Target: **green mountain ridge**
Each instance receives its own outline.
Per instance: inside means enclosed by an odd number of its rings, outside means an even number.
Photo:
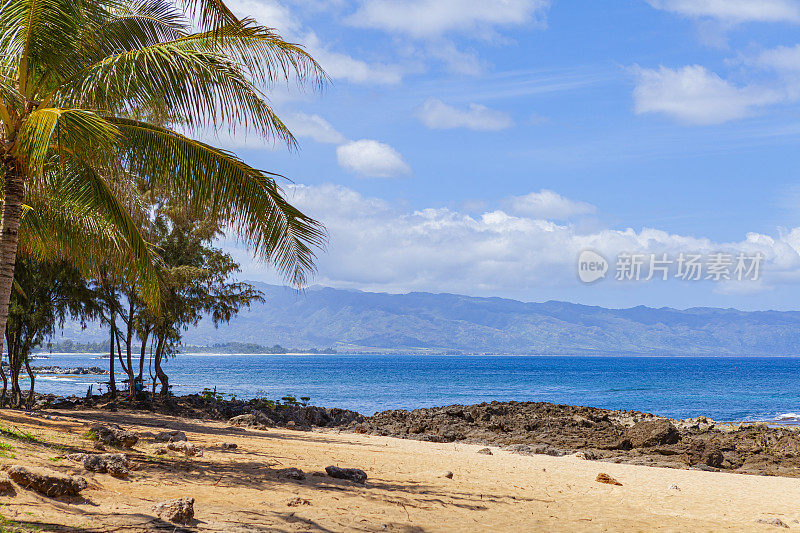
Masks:
[[[233,342],[271,346],[276,344],[304,349],[332,347],[338,351],[422,351],[464,353],[497,353],[569,355],[727,355],[784,356],[800,354],[800,312],[759,311],[749,312],[732,309],[694,308],[683,310],[639,306],[627,309],[612,309],[555,301],[532,303],[500,298],[414,292],[405,294],[375,293],[315,286],[299,292],[287,287],[254,282],[265,293],[266,301],[242,312],[229,323],[216,329],[207,319],[185,333],[184,344],[202,346]],[[68,338],[80,342],[102,342],[109,335],[95,323],[83,331],[78,324],[68,324],[53,342]]]

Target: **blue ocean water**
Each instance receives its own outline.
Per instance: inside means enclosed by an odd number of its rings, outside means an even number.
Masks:
[[[334,355],[250,355],[184,354],[169,360],[165,366],[176,394],[195,393],[207,387],[242,398],[261,396],[274,399],[287,395],[310,396],[312,404],[348,408],[368,415],[381,410],[475,403],[495,400],[542,401],[616,409],[638,410],[676,418],[704,415],[722,421],[792,419],[791,413],[800,413],[800,358],[490,356]],[[108,380],[108,376],[80,376],[66,378],[39,375],[36,391],[84,395],[89,385]],[[95,354],[51,355],[46,359],[38,359],[34,365],[97,366],[108,369],[108,361]]]

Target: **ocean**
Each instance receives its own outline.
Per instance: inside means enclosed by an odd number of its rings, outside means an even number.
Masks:
[[[493,401],[540,401],[649,412],[675,418],[709,416],[718,421],[762,420],[791,422],[800,420],[800,381],[800,358],[658,357],[477,356],[359,355],[277,355],[181,354],[164,364],[175,394],[195,393],[207,388],[243,399],[258,397],[277,399],[288,395],[310,397],[313,405],[348,408],[368,415],[385,409],[403,409]],[[88,387],[107,380],[109,376],[79,376],[71,377],[37,376],[36,391],[85,396]],[[108,361],[97,354],[50,354],[47,359],[37,359],[33,365],[56,365],[64,367],[97,366],[108,369]]]

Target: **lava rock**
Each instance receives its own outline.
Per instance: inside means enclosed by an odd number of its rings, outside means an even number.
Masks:
[[[132,448],[138,442],[139,438],[132,431],[123,430],[118,424],[105,424],[101,425],[94,425],[91,429],[97,436],[99,441],[107,445],[118,446],[126,448]]]
[[[157,517],[170,522],[182,524],[188,524],[192,522],[194,518],[194,498],[190,497],[186,497],[177,499],[160,502],[153,507]]]
[[[637,423],[627,431],[627,437],[633,447],[636,448],[675,444],[680,440],[680,434],[671,421],[664,419],[654,419],[642,421]]]
[[[187,441],[187,438],[184,432],[175,430],[173,431],[166,431],[156,434],[153,439],[157,442],[174,442]]]
[[[89,471],[101,473],[107,473],[115,477],[123,478],[128,476],[129,472],[129,462],[126,454],[114,453],[108,453],[104,454],[86,454],[83,460],[83,466]]]
[[[35,468],[30,468],[20,465],[16,465],[9,468],[8,473],[10,478],[24,489],[31,489],[43,495],[51,497],[76,495],[88,486],[84,478],[76,476],[71,476],[43,469]]]
[[[303,480],[306,478],[305,473],[300,469],[291,467],[278,470],[277,473],[280,478],[289,479],[299,480]]]
[[[244,414],[233,417],[229,419],[228,423],[234,426],[255,429],[264,429],[275,426],[275,422],[261,411],[255,411],[252,413]]]
[[[182,441],[177,442],[171,442],[167,444],[167,449],[184,453],[187,457],[203,457],[203,451],[199,448],[194,445],[194,444]]]
[[[367,479],[367,475],[363,470],[355,468],[342,468],[334,466],[329,466],[324,469],[330,477],[352,481],[359,484],[364,484]]]

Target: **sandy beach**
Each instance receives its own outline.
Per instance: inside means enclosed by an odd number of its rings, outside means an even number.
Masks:
[[[299,431],[290,429],[242,430],[218,421],[193,420],[142,412],[104,411],[43,412],[57,420],[6,410],[0,417],[5,430],[0,441],[9,445],[0,461],[4,470],[13,465],[35,466],[84,477],[89,485],[79,496],[50,498],[14,485],[15,494],[0,496],[0,507],[6,528],[70,531],[477,531],[575,530],[671,531],[768,530],[780,527],[768,523],[777,519],[791,527],[800,527],[797,503],[800,492],[799,479],[660,468],[585,460],[577,457],[522,456],[492,447],[492,455],[477,453],[484,446],[456,443],[435,443],[333,431]],[[85,436],[89,426],[101,421],[117,423],[141,437],[129,454],[132,468],[127,480],[89,471],[65,456],[79,451],[94,452],[94,442]],[[181,497],[195,497],[195,521],[187,526],[177,526],[156,518],[152,507],[160,501]],[[203,457],[186,457],[178,453],[154,454],[159,445],[152,437],[165,429],[185,431],[189,442],[203,450]],[[362,468],[369,477],[364,485],[325,476],[324,469],[330,465]],[[295,467],[307,473],[304,481],[281,478],[279,469]],[[596,482],[597,474],[606,473],[620,482],[622,487]],[[7,431],[33,434],[39,441],[22,440]],[[222,442],[238,444],[235,450],[222,450]]]

